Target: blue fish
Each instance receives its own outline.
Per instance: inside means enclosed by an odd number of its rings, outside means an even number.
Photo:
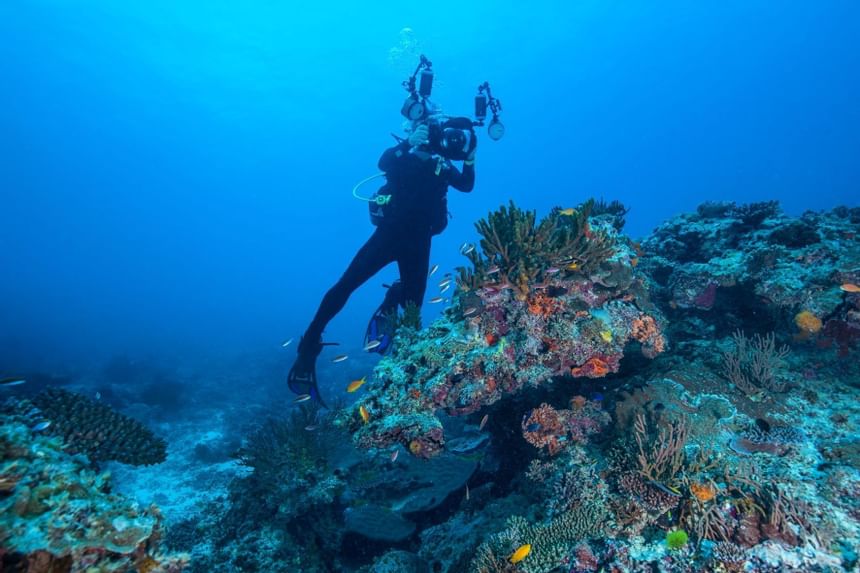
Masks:
[[[535,432],[539,431],[542,427],[541,424],[537,423],[532,423],[527,426],[526,429],[527,432]]]
[[[32,427],[33,432],[40,432],[45,430],[51,425],[51,421],[50,420],[46,420],[39,423]]]

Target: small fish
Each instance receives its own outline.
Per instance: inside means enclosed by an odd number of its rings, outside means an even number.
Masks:
[[[430,276],[433,276],[439,268],[439,266],[438,264],[434,264],[430,269],[428,274],[428,278]]]
[[[466,484],[465,489],[465,500],[468,502],[470,499],[470,490],[468,484]]]
[[[347,393],[352,393],[358,390],[361,386],[365,384],[366,380],[366,376],[364,376],[357,380],[350,382],[346,389]]]
[[[441,296],[437,296],[432,298],[427,301],[432,304],[442,303],[445,299]]]
[[[543,272],[548,275],[552,275],[557,274],[561,270],[557,267],[550,267]]]
[[[450,289],[450,284],[449,284],[447,285],[446,285],[440,289],[440,293],[444,293]]]
[[[482,431],[488,422],[489,416],[488,414],[485,414],[481,420],[479,426],[479,431]]]
[[[530,432],[531,433],[539,431],[542,427],[541,424],[537,423],[531,423],[533,424],[529,424],[526,428],[526,432]]]
[[[360,405],[359,408],[359,413],[361,418],[366,425],[369,421],[370,417],[370,415],[368,411],[364,405]]]
[[[843,292],[852,293],[860,293],[860,286],[852,283],[845,283],[840,286],[840,288]]]
[[[283,348],[287,348],[293,341],[295,339],[291,338],[283,342],[282,345]]]
[[[36,432],[40,432],[45,430],[51,425],[51,421],[50,420],[46,420],[39,423],[32,427],[32,430]]]
[[[393,463],[398,459],[399,453],[399,449],[397,449],[393,451],[390,457],[390,462]]]
[[[340,354],[342,355],[335,356],[332,360],[333,363],[337,363],[342,362],[348,359],[348,355],[346,354]]]
[[[495,265],[486,270],[488,271],[484,274],[490,275],[498,273],[500,271],[500,267],[496,265]]]
[[[301,394],[296,397],[293,401],[293,403],[299,403],[307,401],[311,399],[311,395],[309,394]]]
[[[6,378],[0,379],[0,387],[9,387],[21,385],[27,381],[25,379],[13,377]]]
[[[369,352],[380,346],[383,343],[379,340],[373,340],[369,342],[363,347],[364,351]]]
[[[98,390],[95,394],[95,398],[96,400],[100,400],[101,398],[101,394]]]
[[[566,266],[567,270],[576,270],[579,268],[579,264],[576,262],[572,262]]]
[[[471,243],[463,243],[460,248],[460,253],[463,255],[467,255],[471,253],[475,249],[475,245]]]
[[[560,215],[568,216],[572,216],[576,214],[576,209],[572,208],[566,208],[568,209],[564,209],[559,212]]]
[[[672,496],[677,497],[681,497],[681,493],[677,489],[669,487],[661,483],[654,480],[646,480],[649,484]]]
[[[598,392],[595,392],[591,394],[591,400],[601,402],[599,401],[603,401],[604,397],[602,393]]]
[[[452,280],[451,278],[446,278],[439,282],[438,287],[442,288],[451,284]]]
[[[312,424],[314,425],[309,425],[304,428],[306,431],[311,432],[316,431],[319,427],[318,425]]]
[[[613,335],[612,337],[612,332],[609,330],[604,330],[599,333],[601,338],[604,342],[609,343],[612,341]]]
[[[465,317],[475,314],[478,310],[476,307],[469,307],[464,310],[463,315]]]
[[[512,564],[516,564],[524,560],[528,556],[531,551],[531,544],[525,544],[518,547],[508,560]]]

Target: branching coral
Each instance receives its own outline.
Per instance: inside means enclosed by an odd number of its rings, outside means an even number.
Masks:
[[[608,258],[612,251],[612,241],[605,232],[592,229],[587,221],[595,201],[591,200],[572,210],[554,209],[548,216],[538,222],[535,211],[524,211],[511,202],[508,207],[501,207],[476,223],[476,227],[481,236],[481,254],[476,250],[468,254],[475,270],[460,269],[459,287],[464,290],[476,289],[487,283],[499,283],[513,286],[524,300],[534,284],[557,273],[589,273]]]
[[[789,353],[790,349],[786,346],[777,347],[775,341],[775,335],[772,333],[763,337],[757,334],[751,338],[747,338],[742,331],[737,331],[733,336],[734,348],[723,353],[723,374],[733,385],[747,395],[751,396],[767,392],[781,392],[785,390],[785,383],[778,377],[778,371],[784,359]]]
[[[475,559],[472,563],[471,570],[478,573],[497,571],[492,567],[503,559],[507,559],[516,548],[526,543],[531,544],[531,551],[515,570],[525,573],[548,573],[564,563],[571,553],[580,542],[603,534],[608,528],[608,511],[603,503],[594,503],[580,506],[573,510],[564,513],[547,523],[533,525],[521,517],[513,517],[509,519],[505,530],[492,536],[478,548]]]
[[[338,479],[330,474],[327,459],[329,440],[337,439],[327,427],[311,431],[304,429],[317,424],[315,411],[312,407],[293,410],[287,419],[270,419],[248,438],[237,454],[239,463],[254,470],[249,477],[256,494],[269,501],[285,516],[293,516],[316,504],[329,503],[341,485]]]
[[[671,423],[667,426],[661,427],[656,435],[649,430],[644,415],[640,413],[636,418],[634,425],[634,435],[638,448],[637,458],[639,465],[639,472],[645,478],[652,481],[667,484],[673,482],[683,468],[685,460],[684,446],[686,445],[689,429],[687,421],[683,418]]]
[[[51,423],[47,431],[63,438],[67,450],[73,453],[84,453],[93,461],[117,461],[133,465],[149,465],[163,462],[166,456],[166,443],[140,423],[82,395],[56,388],[52,388],[44,391],[34,398],[33,403]]]

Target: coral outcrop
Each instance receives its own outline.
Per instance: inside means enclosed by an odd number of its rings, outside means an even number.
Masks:
[[[416,456],[428,458],[438,454],[444,446],[444,432],[437,411],[456,416],[470,414],[526,387],[546,385],[561,377],[600,378],[617,371],[628,343],[635,343],[646,357],[653,357],[667,348],[660,326],[662,317],[649,302],[644,278],[636,269],[633,246],[609,222],[588,218],[591,201],[576,209],[556,210],[538,223],[535,214],[512,206],[496,211],[476,225],[482,236],[481,251],[465,249],[473,268],[461,270],[457,291],[446,314],[425,330],[400,329],[393,353],[379,363],[372,385],[346,422],[353,430],[357,444],[367,448],[387,448],[400,443]],[[358,416],[360,407],[369,415]]]
[[[655,300],[665,304],[672,324],[680,329],[691,329],[683,321],[710,311],[717,315],[710,322],[724,332],[748,325],[759,332],[776,331],[793,334],[798,340],[814,342],[817,346],[833,348],[843,357],[857,347],[860,336],[860,295],[851,292],[850,286],[860,283],[860,208],[837,208],[827,212],[807,212],[798,218],[784,214],[776,202],[742,205],[731,203],[705,203],[694,213],[680,215],[661,225],[642,244],[642,264],[655,282]]]

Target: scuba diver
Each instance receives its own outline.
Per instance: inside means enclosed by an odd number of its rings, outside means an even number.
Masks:
[[[474,125],[482,125],[488,105],[493,110],[496,132],[490,131],[491,137],[504,131],[496,115],[501,105],[490,94],[488,85],[479,86],[476,107],[477,122],[465,117],[449,117],[434,113],[428,98],[432,81],[431,63],[423,56],[413,76],[403,84],[410,93],[401,112],[412,122],[406,140],[395,137],[399,142],[381,155],[378,165],[387,182],[368,200],[371,219],[376,228],[365,244],[360,248],[342,276],[326,294],[298,346],[298,356],[288,375],[288,387],[302,399],[313,399],[325,407],[317,386],[316,361],[326,343],[322,342],[322,334],[327,325],[345,305],[352,293],[391,262],[397,262],[400,279],[389,287],[381,305],[372,316],[365,335],[365,350],[386,353],[391,343],[390,320],[399,308],[422,305],[429,271],[431,239],[445,229],[448,222],[447,195],[448,187],[467,193],[473,190],[475,179],[475,158],[477,143]],[[416,90],[415,83],[421,70],[421,86]],[[462,161],[462,171],[454,165],[453,161]],[[479,97],[483,98],[483,107],[479,108]]]

